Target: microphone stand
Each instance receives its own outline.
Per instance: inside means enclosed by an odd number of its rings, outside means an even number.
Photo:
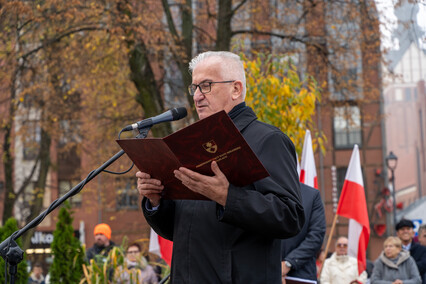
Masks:
[[[44,211],[22,228],[16,231],[0,244],[0,254],[9,266],[9,273],[11,277],[10,282],[11,284],[15,284],[15,279],[17,272],[17,266],[23,259],[24,251],[19,247],[15,241],[18,238],[30,229],[34,228],[43,221],[43,220],[49,213],[55,209],[70,197],[80,192],[86,184],[113,163],[125,153],[124,150],[120,150],[106,162],[98,168],[89,173],[87,177],[61,197],[57,199]],[[142,139],[146,138],[151,127],[151,126],[139,129],[138,128],[139,134],[135,137]],[[7,275],[5,275],[5,279],[7,279]]]

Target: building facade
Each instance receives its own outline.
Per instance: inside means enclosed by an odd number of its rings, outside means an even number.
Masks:
[[[417,220],[421,223],[426,223],[426,215],[422,214],[415,216],[408,212],[423,212],[412,208],[417,200],[421,200],[426,195],[426,155],[425,151],[426,143],[425,137],[426,133],[426,95],[425,91],[426,69],[426,46],[422,37],[424,31],[418,24],[416,20],[419,9],[419,4],[406,3],[394,10],[398,20],[398,24],[391,37],[397,48],[389,50],[386,56],[387,65],[384,74],[384,90],[386,125],[386,138],[389,151],[393,152],[398,158],[397,166],[395,170],[395,190],[398,218],[404,217]]]

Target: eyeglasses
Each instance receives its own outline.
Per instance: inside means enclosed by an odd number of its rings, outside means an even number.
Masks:
[[[345,244],[339,243],[335,246],[342,248],[346,248],[348,245],[349,244]]]
[[[203,82],[199,84],[192,84],[188,86],[189,95],[194,96],[195,93],[197,88],[199,88],[201,93],[204,94],[211,92],[211,86],[212,84],[223,83],[231,83],[237,81],[235,80],[231,80],[227,81],[209,82]]]
[[[126,254],[136,254],[140,253],[140,251],[127,251]]]

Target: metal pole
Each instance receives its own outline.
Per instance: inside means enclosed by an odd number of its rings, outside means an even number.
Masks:
[[[393,206],[393,229],[395,234],[396,234],[396,230],[395,227],[397,223],[396,212],[396,193],[395,182],[394,169],[391,168],[392,180],[392,188]]]

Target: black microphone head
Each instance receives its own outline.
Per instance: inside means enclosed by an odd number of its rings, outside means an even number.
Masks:
[[[184,107],[179,107],[177,108],[171,109],[172,113],[173,120],[179,120],[187,116],[187,109]]]

